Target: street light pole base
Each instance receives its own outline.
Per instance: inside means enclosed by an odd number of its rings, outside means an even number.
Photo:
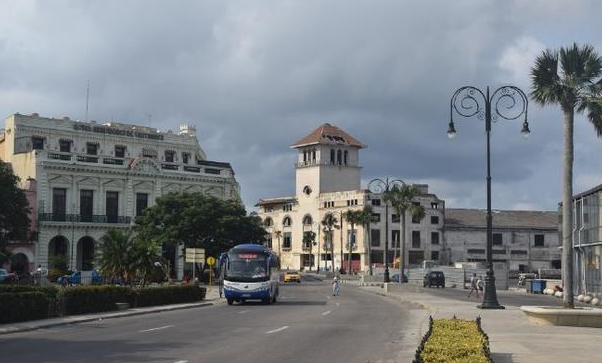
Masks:
[[[384,277],[383,279],[385,283],[389,283],[390,282],[390,278],[389,271],[387,268],[384,273]]]
[[[505,307],[501,305],[497,304],[487,304],[483,303],[483,304],[477,306],[478,309],[497,309],[502,310],[500,309],[505,309]]]

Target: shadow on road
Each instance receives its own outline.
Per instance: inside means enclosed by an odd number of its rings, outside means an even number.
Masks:
[[[137,342],[129,340],[63,340],[40,338],[19,338],[2,341],[2,361],[6,363],[15,362],[39,363],[46,362],[146,362],[159,360],[164,361],[176,361],[180,358],[167,355],[161,356],[159,352],[169,352],[185,345],[173,341],[163,343],[155,341],[147,343]],[[45,352],[33,351],[27,347],[44,347]]]

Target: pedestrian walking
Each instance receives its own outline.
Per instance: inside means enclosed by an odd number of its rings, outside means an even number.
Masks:
[[[478,291],[480,291],[482,297],[484,294],[484,281],[482,276],[479,276],[478,280],[477,281],[477,285]]]
[[[337,275],[336,274],[333,278],[332,283],[333,292],[333,296],[338,296],[340,292],[340,277]]]
[[[468,295],[469,298],[471,296],[474,291],[476,294],[477,300],[480,296],[480,292],[478,288],[478,279],[476,273],[473,273],[473,275],[470,280],[470,287],[471,289]]]

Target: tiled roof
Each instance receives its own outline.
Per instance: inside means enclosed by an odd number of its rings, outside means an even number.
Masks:
[[[304,146],[320,144],[333,145],[344,145],[353,146],[364,149],[365,145],[336,126],[330,125],[329,123],[325,123],[317,128],[305,137],[291,145],[291,148],[295,148]]]
[[[502,210],[492,210],[493,222],[493,228],[537,228],[558,229],[558,215],[556,211],[524,211]],[[445,227],[469,227],[486,228],[486,210],[476,209],[445,209]]]

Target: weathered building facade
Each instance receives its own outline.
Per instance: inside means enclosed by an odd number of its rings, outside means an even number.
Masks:
[[[336,126],[325,124],[291,146],[298,151],[298,159],[295,165],[296,177],[295,196],[262,199],[256,204],[268,234],[269,245],[280,254],[283,268],[301,269],[319,265],[320,269],[347,268],[350,248],[352,271],[367,271],[369,264],[382,265],[385,260],[385,245],[387,237],[385,218],[389,218],[388,243],[388,262],[392,264],[400,249],[400,220],[391,207],[385,216],[385,206],[380,195],[371,193],[361,187],[361,167],[359,161],[359,152],[366,146]],[[406,259],[412,264],[418,264],[425,259],[439,259],[441,255],[444,202],[428,192],[428,185],[419,185],[422,193],[414,202],[425,206],[426,218],[414,222],[410,216],[406,216]],[[361,210],[366,205],[371,205],[376,222],[372,223],[369,231],[362,225],[351,226],[345,218],[344,213],[349,210]],[[336,227],[329,230],[321,223],[329,215],[337,219]],[[316,245],[305,243],[303,236],[312,231],[316,237]]]
[[[493,234],[492,245],[493,261],[497,263],[505,263],[508,271],[516,271],[525,272],[536,271],[541,268],[545,269],[560,268],[561,253],[559,246],[557,219],[556,211],[521,211],[493,210]],[[449,263],[462,262],[485,262],[486,256],[486,210],[472,209],[446,209],[445,214],[444,247],[444,261]]]
[[[169,192],[185,192],[202,191],[221,198],[239,198],[239,188],[230,165],[226,163],[209,161],[197,140],[195,126],[182,124],[179,133],[161,132],[154,128],[136,125],[111,122],[103,124],[75,121],[68,118],[58,119],[41,117],[37,114],[27,115],[15,114],[6,119],[5,128],[0,134],[0,157],[11,164],[16,175],[23,181],[33,179],[37,181],[37,241],[35,249],[36,263],[46,267],[58,258],[66,258],[69,269],[88,270],[93,269],[95,249],[98,240],[110,228],[130,228],[133,219],[154,203],[157,198]],[[181,274],[183,261],[178,257],[174,262]]]

